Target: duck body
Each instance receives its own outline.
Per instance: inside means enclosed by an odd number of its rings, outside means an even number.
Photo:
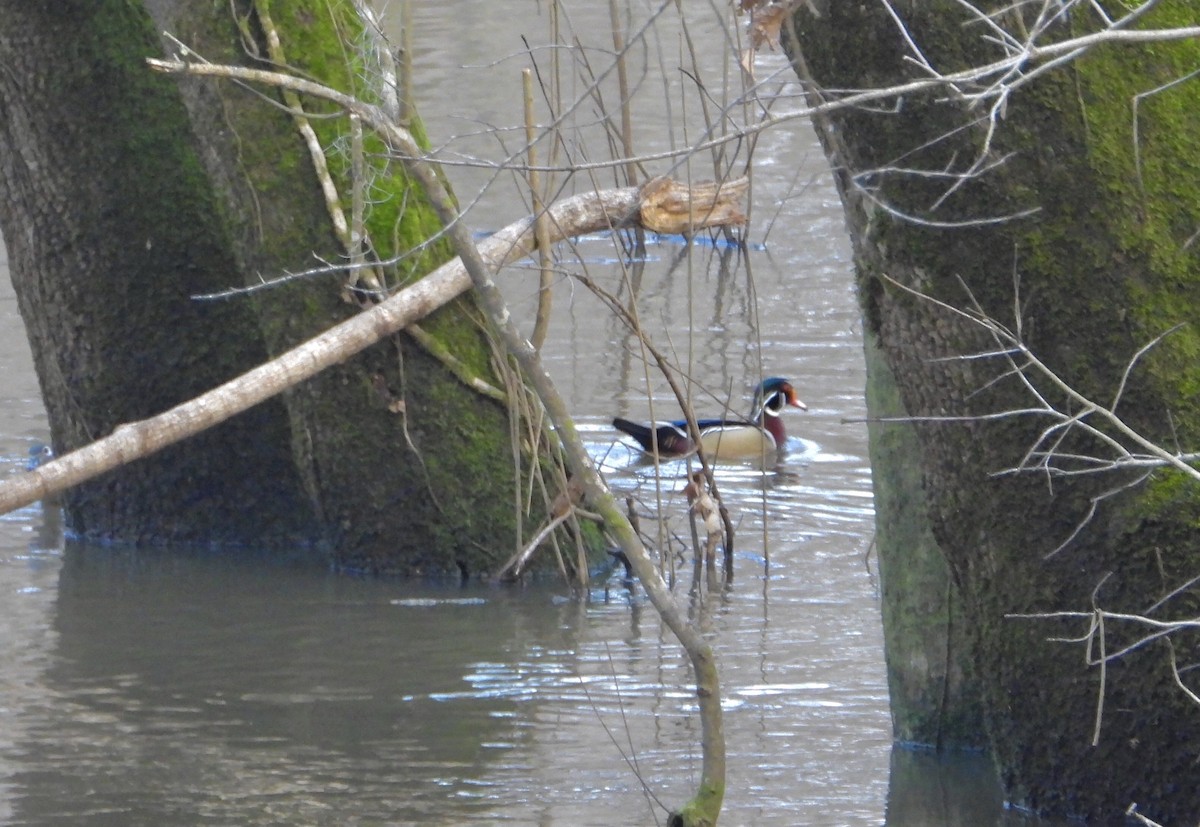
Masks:
[[[780,415],[788,405],[805,409],[790,382],[777,376],[763,381],[756,390],[750,414],[746,419],[702,419],[697,421],[701,446],[706,456],[712,459],[729,460],[760,458],[778,451],[786,443],[786,431]],[[632,437],[645,452],[663,458],[684,456],[694,452],[697,447],[688,433],[686,419],[664,422],[640,423],[616,417],[612,423],[616,429]]]

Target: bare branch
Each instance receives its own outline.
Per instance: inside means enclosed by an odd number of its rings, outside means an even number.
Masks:
[[[0,514],[50,496],[94,476],[154,452],[218,423],[349,357],[385,337],[400,330],[470,288],[470,280],[462,263],[456,259],[391,297],[273,360],[199,397],[149,419],[121,426],[111,435],[25,473],[0,481]],[[595,232],[619,225],[638,213],[639,190],[627,188],[577,196],[550,207],[552,241],[577,233]],[[481,242],[481,254],[493,269],[528,255],[534,248],[533,218],[528,216]]]
[[[545,368],[538,353],[516,327],[493,277],[497,266],[477,248],[453,198],[408,131],[384,117],[379,109],[323,86],[285,75],[231,67],[196,66],[197,73],[246,78],[250,72],[260,81],[332,100],[370,124],[397,154],[414,180],[420,184],[446,229],[483,310],[506,349],[520,367],[555,427],[570,474],[581,482],[587,500],[600,515],[622,549],[656,610],[686,651],[692,663],[701,713],[703,762],[699,790],[691,805],[719,809],[725,786],[725,754],[718,674],[711,646],[686,619],[638,537],[597,470],[562,399]],[[611,227],[634,219],[645,193],[636,190],[639,206],[604,214]],[[152,61],[151,65],[163,71],[188,72],[190,67],[179,62]],[[521,223],[532,237],[532,218]]]
[[[1112,406],[1107,407],[1090,399],[1061,378],[1027,347],[1018,335],[984,313],[965,285],[972,310],[963,310],[899,282],[885,274],[882,279],[904,292],[928,302],[983,329],[996,341],[996,349],[972,354],[970,359],[989,353],[1007,361],[1012,369],[1008,375],[1015,376],[1038,403],[1038,407],[1005,411],[976,418],[992,418],[1039,413],[1054,420],[1035,439],[1017,466],[995,473],[1005,475],[1036,469],[1049,472],[1051,460],[1067,455],[1040,447],[1048,442],[1058,446],[1068,431],[1079,430],[1108,447],[1114,456],[1105,460],[1111,469],[1134,467],[1171,467],[1200,482],[1200,470],[1193,465],[1198,455],[1169,451],[1127,424],[1115,411],[1132,370],[1145,355],[1179,327],[1172,327],[1137,350],[1127,363]],[[1031,375],[1047,385],[1076,409],[1070,413],[1050,403],[1031,379]],[[1094,417],[1107,427],[1103,430],[1088,421]],[[1023,359],[1020,365],[1015,360],[1016,355]]]

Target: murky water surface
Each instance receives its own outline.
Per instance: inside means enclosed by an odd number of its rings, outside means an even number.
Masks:
[[[688,664],[641,594],[612,579],[582,603],[552,584],[507,588],[353,579],[305,563],[162,550],[131,552],[64,544],[57,510],[39,505],[0,518],[0,820],[7,824],[182,825],[211,824],[658,824],[690,795],[699,773],[698,726]],[[712,641],[721,662],[730,785],[722,824],[937,825],[1027,823],[1002,809],[987,767],[892,751],[871,535],[872,502],[863,425],[863,373],[858,321],[839,205],[811,132],[799,122],[764,133],[756,151],[751,255],[652,239],[640,269],[610,238],[592,238],[560,253],[562,273],[584,273],[614,292],[633,271],[645,329],[692,374],[697,410],[742,409],[758,375],[777,374],[793,378],[810,411],[789,414],[788,454],[775,468],[725,467],[717,477],[738,527],[735,582],[698,600],[689,597],[691,566],[680,563],[676,592]],[[667,385],[645,365],[635,341],[580,284],[563,275],[558,282],[547,362],[615,486],[637,497],[644,512],[666,514],[662,545],[673,553],[687,533],[679,463],[664,465],[659,476],[607,426],[613,414],[639,418],[673,410]],[[518,124],[521,34],[544,43],[545,22],[529,4],[469,4],[472,26],[460,27],[468,3],[419,4],[417,54],[420,106],[442,157],[503,159],[522,139],[490,128]],[[636,53],[635,140],[642,153],[680,146],[699,133],[694,90],[679,70],[680,36],[670,13]],[[16,473],[48,430],[4,263],[0,262],[0,474]],[[475,229],[494,229],[527,211],[509,175],[464,165],[450,169],[457,189]],[[722,31],[710,9],[691,22],[709,84],[726,69]],[[570,24],[606,66],[607,10],[575,9]],[[517,313],[530,315],[537,275],[521,266],[503,278]],[[606,159],[607,147],[586,129],[569,135],[574,152]],[[760,56],[761,76],[784,70],[781,57]],[[587,103],[576,121],[595,120],[599,110]],[[571,76],[567,94],[582,95],[582,80]]]

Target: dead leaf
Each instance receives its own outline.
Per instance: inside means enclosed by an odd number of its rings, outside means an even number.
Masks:
[[[582,481],[573,476],[568,481],[566,492],[561,492],[556,496],[551,505],[551,515],[555,518],[563,516],[572,508],[580,503],[584,494]]]
[[[787,6],[774,4],[761,8],[755,9],[752,13],[749,33],[752,50],[756,50],[765,45],[772,50],[777,50],[780,45],[781,29],[787,13]]]

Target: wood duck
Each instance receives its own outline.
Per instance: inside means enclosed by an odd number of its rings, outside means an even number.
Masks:
[[[785,444],[786,434],[781,415],[788,405],[806,410],[806,406],[798,399],[791,383],[784,378],[772,377],[763,381],[756,390],[748,419],[703,419],[697,421],[705,456],[715,459],[745,459],[759,457],[775,452]],[[616,417],[612,423],[616,429],[634,438],[644,451],[653,455],[656,441],[659,456],[665,458],[683,456],[696,450],[688,433],[686,420],[642,424]]]

